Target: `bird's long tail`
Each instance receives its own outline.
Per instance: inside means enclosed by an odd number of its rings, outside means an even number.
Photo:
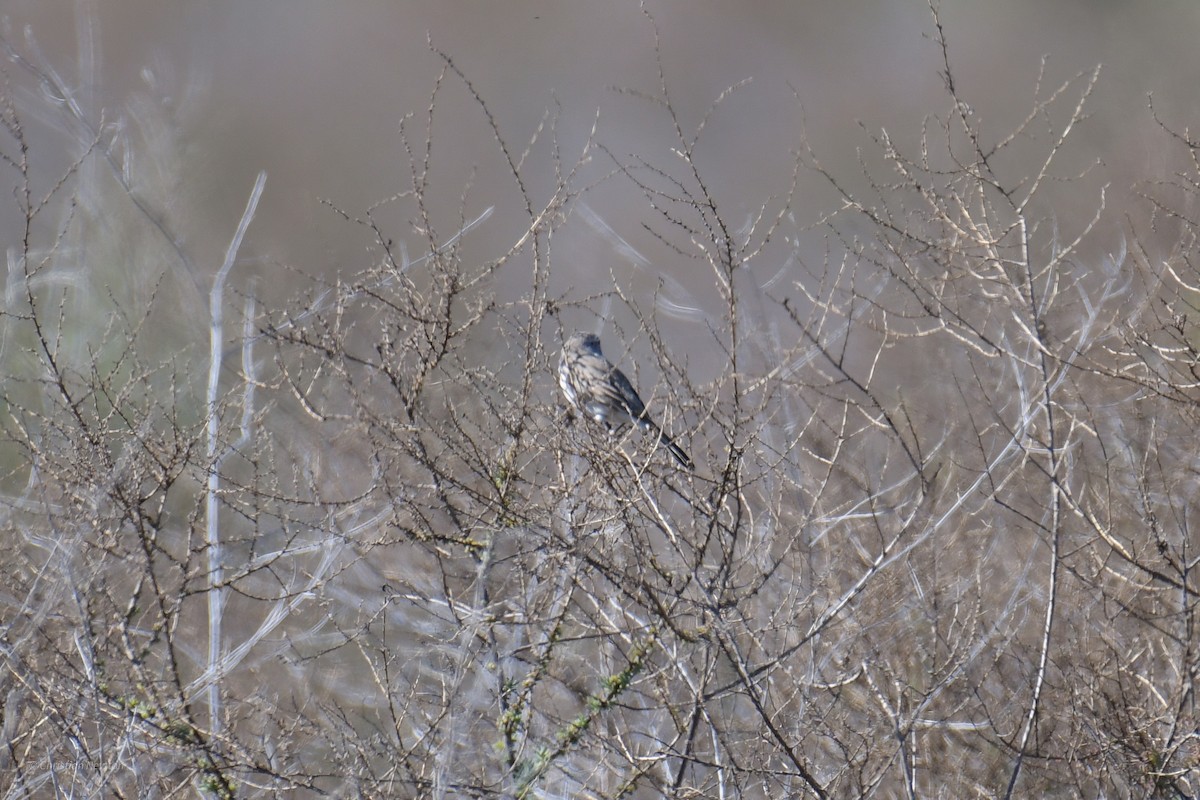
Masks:
[[[660,428],[654,423],[646,419],[649,428],[656,433],[659,443],[666,447],[671,454],[680,465],[689,470],[694,470],[694,464],[686,453]]]

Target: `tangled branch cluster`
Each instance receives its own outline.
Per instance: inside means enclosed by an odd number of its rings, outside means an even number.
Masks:
[[[11,93],[3,95],[1,159],[23,234],[10,256],[2,324],[4,596],[0,628],[0,784],[5,794],[164,796],[192,786],[219,797],[339,793],[375,797],[1197,796],[1197,634],[1195,410],[1198,376],[1196,222],[1183,211],[1200,183],[1200,160],[1172,186],[1146,190],[1157,220],[1130,251],[1102,254],[1108,190],[1094,168],[1072,175],[1059,169],[1098,83],[1093,72],[1038,93],[1027,119],[997,139],[961,99],[946,57],[947,105],[911,151],[880,131],[856,189],[801,147],[790,186],[822,181],[842,203],[816,226],[796,227],[791,194],[766,202],[748,225],[733,227],[706,172],[703,123],[686,133],[664,80],[652,100],[679,134],[671,164],[618,157],[593,133],[572,158],[562,156],[553,112],[519,153],[454,60],[434,52],[442,67],[425,117],[404,121],[409,186],[363,215],[332,209],[373,243],[374,263],[266,311],[235,289],[240,235],[252,223],[261,177],[201,314],[181,311],[201,281],[149,192],[115,168],[85,182],[90,165],[117,166],[128,145],[68,105],[79,156],[49,183],[31,164],[31,140]],[[679,303],[679,284],[648,300],[619,285],[586,297],[563,283],[552,243],[595,211],[585,201],[596,183],[623,185],[644,199],[648,230],[679,259],[678,274],[705,274],[716,289],[702,325],[658,313]],[[696,464],[683,471],[644,437],[567,419],[554,378],[563,336],[607,324],[606,347]],[[436,118],[449,86],[465,88],[512,187],[506,198],[461,197],[457,217],[437,211]],[[122,196],[140,243],[170,254],[155,283],[108,283],[80,265],[108,258],[98,201]],[[423,255],[410,258],[379,217],[401,206]],[[468,253],[483,223],[507,226],[508,244],[486,259]],[[6,44],[11,63],[53,85],[54,75]],[[1054,204],[1064,185],[1088,214],[1073,220]],[[1178,245],[1162,260],[1145,243],[1169,229]],[[1200,145],[1164,130],[1176,147],[1194,158]],[[529,175],[549,164],[551,189]]]

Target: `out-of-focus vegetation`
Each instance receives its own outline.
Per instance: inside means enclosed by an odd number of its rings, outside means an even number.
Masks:
[[[397,135],[406,177],[393,196],[360,210],[328,202],[326,212],[362,238],[370,256],[276,304],[259,301],[279,288],[241,279],[242,247],[266,179],[246,176],[247,201],[219,272],[197,267],[169,197],[188,188],[170,169],[186,132],[167,105],[146,104],[136,130],[88,116],[50,62],[9,39],[0,136],[5,224],[13,223],[1,321],[4,615],[0,615],[0,784],[5,796],[160,796],[198,790],[214,797],[336,795],[384,797],[1196,796],[1200,762],[1195,511],[1197,365],[1196,142],[1164,123],[1158,144],[1185,165],[1172,177],[1121,189],[1075,148],[1102,85],[1094,71],[1037,85],[1024,122],[998,131],[984,121],[956,86],[952,51],[934,14],[931,27],[947,90],[913,147],[867,132],[857,175],[827,167],[801,134],[778,164],[791,188],[746,214],[727,211],[704,140],[746,86],[719,95],[701,123],[682,121],[666,73],[655,92],[617,95],[677,131],[673,153],[621,153],[595,130],[579,148],[562,148],[557,111],[548,112],[531,141],[515,141],[455,55],[437,51],[426,111],[407,117]],[[646,438],[615,439],[564,412],[553,375],[563,335],[592,328],[698,467],[684,473]],[[508,175],[502,192],[443,181],[439,116],[448,95],[469,101],[492,149],[469,155]],[[558,243],[580,227],[657,278],[648,289],[620,278],[595,295],[557,288]],[[646,229],[679,266],[656,274],[606,221],[605,190],[637,198]],[[819,221],[798,221],[794,197],[814,186],[839,198]],[[505,247],[480,257],[471,240],[489,224],[511,233]],[[49,125],[67,144],[33,134]],[[1148,243],[1174,240],[1166,258]]]

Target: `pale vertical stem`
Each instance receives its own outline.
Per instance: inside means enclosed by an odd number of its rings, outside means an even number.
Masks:
[[[1045,344],[1037,333],[1038,339],[1044,413],[1046,418],[1046,427],[1051,516],[1049,533],[1050,553],[1047,600],[1043,622],[1037,670],[1034,677],[1033,690],[1016,751],[1016,758],[1004,796],[1005,800],[1014,796],[1031,735],[1040,707],[1041,695],[1046,682],[1049,651],[1052,645],[1052,632],[1057,606],[1060,559],[1061,529],[1061,477],[1059,473],[1060,459],[1059,450],[1066,442],[1060,443],[1055,422],[1052,369],[1047,360]],[[1027,291],[1030,308],[1031,330],[1037,331],[1041,316],[1028,249],[1028,234],[1024,217],[1018,219],[1021,233],[1022,260],[1026,271]]]
[[[210,355],[207,390],[207,463],[209,467],[206,496],[206,512],[209,580],[208,605],[209,626],[207,668],[213,679],[209,682],[207,696],[210,714],[210,728],[214,735],[220,732],[221,722],[219,667],[221,658],[222,618],[225,595],[219,522],[219,504],[220,478],[217,466],[218,458],[219,424],[218,399],[223,346],[223,294],[225,283],[236,259],[236,255],[253,216],[265,185],[266,173],[260,172],[234,236],[227,249],[224,261],[214,280],[210,295]]]

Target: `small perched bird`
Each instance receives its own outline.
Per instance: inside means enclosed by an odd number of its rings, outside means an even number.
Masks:
[[[558,370],[559,384],[570,405],[594,420],[605,425],[610,432],[632,423],[642,430],[656,432],[658,443],[663,444],[683,467],[693,470],[693,463],[686,453],[651,419],[642,400],[626,376],[605,358],[602,352],[599,336],[578,332],[571,335],[564,343]]]

